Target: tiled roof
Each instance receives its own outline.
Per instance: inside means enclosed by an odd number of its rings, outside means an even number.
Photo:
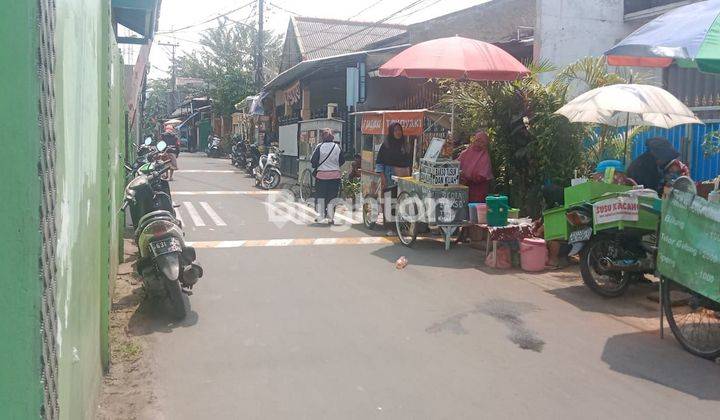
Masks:
[[[293,24],[303,60],[314,59],[363,50],[369,45],[403,33],[407,30],[405,25],[387,24],[377,24],[370,22],[363,22],[307,17],[292,17]]]

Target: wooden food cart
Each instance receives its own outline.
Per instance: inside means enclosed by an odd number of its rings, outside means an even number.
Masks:
[[[361,130],[362,134],[361,155],[361,190],[363,198],[363,220],[366,227],[371,228],[375,226],[384,207],[383,198],[384,192],[380,174],[375,172],[376,157],[391,124],[396,122],[400,123],[413,151],[413,172],[416,172],[420,164],[420,157],[424,155],[433,138],[446,139],[450,128],[451,118],[449,114],[423,109],[415,110],[392,110],[359,112],[352,115],[361,115]],[[443,223],[434,217],[443,214],[438,212],[436,208],[431,209],[423,208],[424,215],[434,215],[430,218],[422,220],[412,226],[412,234],[408,236],[406,229],[401,229],[404,235],[400,236],[401,241],[408,246],[414,242],[418,234],[427,230],[437,228],[441,229],[446,238],[446,246],[449,247],[450,238],[467,216],[467,208],[468,192],[466,187],[458,185],[433,185],[422,182],[413,177],[395,178],[400,196],[404,192],[406,196],[419,197],[423,200],[431,198],[439,199],[446,198],[453,202],[455,216]],[[451,151],[451,145],[447,145],[446,154]]]

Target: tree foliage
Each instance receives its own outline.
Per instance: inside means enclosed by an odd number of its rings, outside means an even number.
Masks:
[[[541,187],[548,183],[567,185],[576,172],[581,173],[585,172],[600,160],[621,154],[623,140],[614,129],[606,129],[593,125],[574,124],[554,112],[567,103],[570,93],[627,81],[621,74],[610,74],[603,59],[588,58],[563,69],[550,84],[542,84],[539,80],[539,73],[554,69],[545,62],[531,68],[531,76],[522,80],[505,83],[485,83],[444,81],[443,86],[448,90],[442,101],[448,108],[453,104],[456,108],[456,133],[470,133],[480,128],[486,129],[491,137],[491,153],[498,192],[508,195],[513,205],[522,209],[525,214],[537,216],[542,208]]]
[[[238,22],[225,21],[219,21],[218,25],[203,32],[199,41],[201,47],[195,51],[181,55],[177,61],[177,75],[202,79],[207,84],[194,93],[209,96],[213,101],[216,112],[226,116],[234,112],[234,104],[248,96],[256,93],[254,67],[254,58],[256,45],[257,31],[251,26]],[[263,44],[265,61],[264,71],[266,80],[277,74],[282,46],[280,38],[266,31]]]

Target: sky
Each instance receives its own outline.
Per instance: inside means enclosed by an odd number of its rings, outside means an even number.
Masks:
[[[301,0],[265,0],[265,28],[284,37],[290,16],[296,15],[375,22],[397,12],[402,11],[386,22],[401,24],[411,24],[483,3],[487,0]],[[166,77],[170,64],[170,48],[158,44],[163,43],[175,43],[180,44],[175,54],[199,48],[198,41],[201,30],[217,25],[217,20],[210,20],[219,15],[248,4],[249,5],[229,14],[228,18],[238,21],[256,22],[257,1],[242,0],[163,0],[161,9],[158,33],[155,38],[150,57],[151,65],[150,78]],[[133,62],[139,48],[135,46],[126,52],[126,62]],[[186,29],[178,29],[197,24],[206,20],[211,21]],[[414,3],[418,3],[407,10],[402,10]],[[162,34],[173,30],[177,32]]]

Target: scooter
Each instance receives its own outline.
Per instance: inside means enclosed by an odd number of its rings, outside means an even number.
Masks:
[[[254,171],[255,167],[259,164],[260,158],[262,154],[260,153],[259,148],[256,144],[252,144],[247,147],[247,152],[245,158],[245,170],[248,175],[254,175]]]
[[[283,152],[272,146],[267,155],[262,155],[259,160],[259,164],[254,169],[254,174],[257,186],[267,190],[276,188],[280,183],[282,175],[280,169],[280,154]]]
[[[234,166],[238,168],[242,168],[245,166],[246,158],[245,142],[241,139],[237,139],[237,141],[233,145],[231,149],[231,162]]]
[[[220,147],[221,141],[220,137],[214,136],[213,136],[208,146],[207,152],[207,156],[213,158],[217,158],[222,156],[222,152]]]
[[[125,198],[121,212],[131,205],[137,209],[136,213],[141,215],[136,226],[135,239],[141,254],[137,264],[137,272],[143,279],[143,286],[151,297],[167,297],[171,304],[173,316],[181,320],[188,314],[189,302],[182,288],[191,289],[203,275],[203,268],[196,263],[196,254],[195,249],[185,244],[181,224],[176,218],[173,212],[158,207],[157,197],[164,194],[153,191],[152,186],[170,167],[165,166],[149,173],[139,175],[126,187]],[[170,200],[170,210],[172,205]]]
[[[161,210],[169,212],[175,217],[175,213],[171,196],[169,183],[161,176],[171,168],[164,162],[155,158],[167,148],[165,142],[160,141],[157,146],[157,151],[146,154],[148,162],[144,163],[133,170],[130,174],[133,178],[126,187],[126,197],[131,197],[135,199],[130,203],[130,213],[133,226],[138,227],[141,219],[144,215],[154,211]]]

